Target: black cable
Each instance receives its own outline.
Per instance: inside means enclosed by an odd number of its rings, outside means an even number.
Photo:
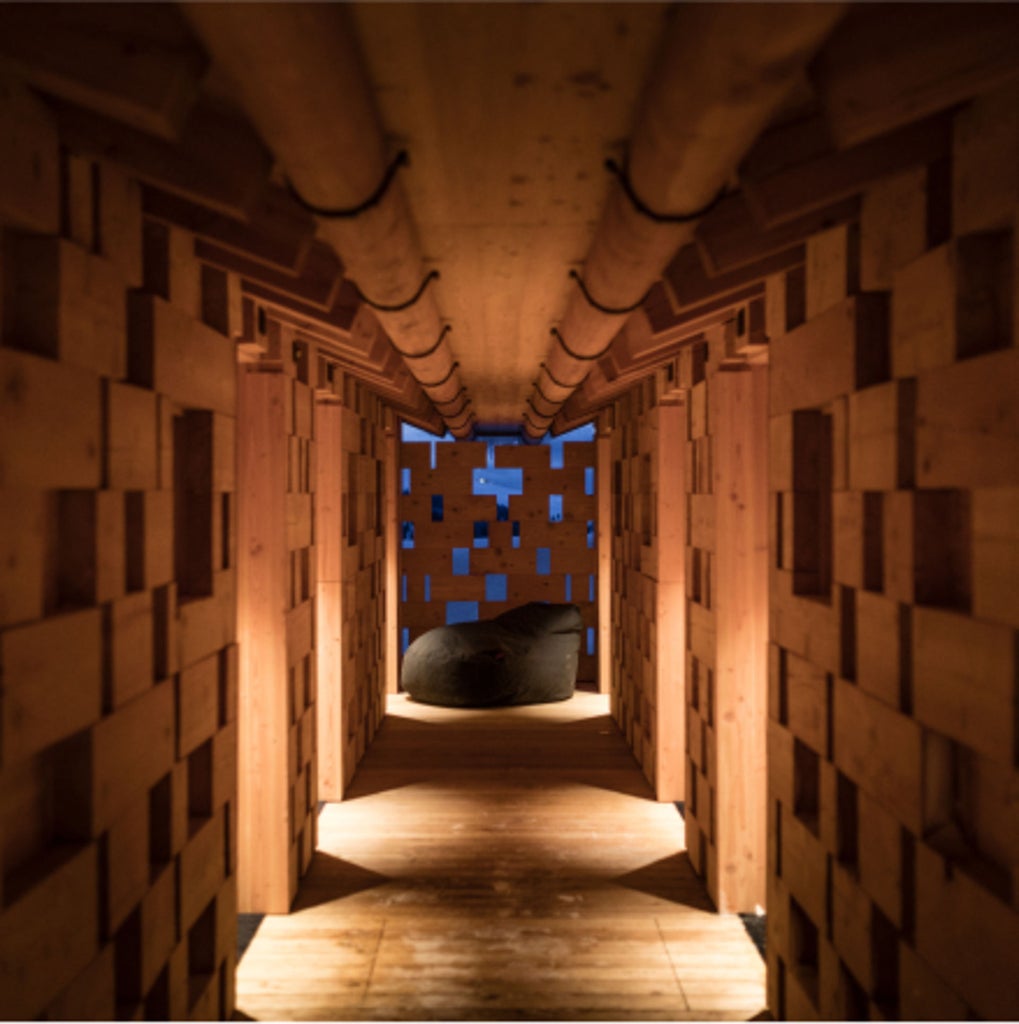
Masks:
[[[359,301],[381,312],[400,312],[415,304],[420,298],[430,282],[440,276],[439,270],[431,270],[424,278],[415,293],[406,301],[395,304],[384,304],[376,302],[365,295],[355,282],[351,282]]]
[[[450,430],[463,428],[470,421],[475,418],[473,412],[470,412],[465,419],[463,423],[459,424],[454,424],[449,418],[445,418],[447,426]]]
[[[537,432],[537,436],[540,437],[549,431],[549,425],[542,427],[540,427],[533,423],[526,411],[524,412],[523,418],[533,430]]]
[[[542,362],[540,365],[540,369],[544,370],[551,381],[557,386],[566,389],[571,389],[579,385],[566,384],[558,380],[551,372],[546,362]]]
[[[606,353],[611,346],[611,341],[599,352],[589,355],[580,354],[571,350],[560,333],[557,328],[553,327],[551,333],[557,340],[567,355],[578,361],[589,362],[597,361]]]
[[[440,412],[441,415],[448,419],[454,419],[458,417],[473,404],[472,403],[471,398],[467,397],[456,412],[448,413]],[[437,407],[444,403],[432,403]]]
[[[466,387],[462,385],[458,392],[451,398],[440,402],[433,400],[433,405],[440,406],[449,405],[459,400],[461,396],[466,393]]]
[[[531,396],[527,396],[526,403],[537,416],[541,418],[553,418],[558,410],[559,406],[563,403],[554,403],[556,407],[555,411],[549,414],[542,413],[534,404]]]
[[[411,360],[425,358],[435,353],[441,344],[445,336],[451,329],[451,325],[445,324],[441,330],[436,342],[429,348],[419,353],[409,353],[401,349],[390,338],[390,342],[393,347],[402,358]]]
[[[607,315],[619,315],[631,313],[642,306],[650,293],[650,289],[636,302],[628,306],[615,308],[606,306],[599,302],[592,296],[580,274],[576,270],[570,269],[569,276],[576,281],[586,301],[595,309]]]
[[[657,223],[689,223],[700,219],[712,210],[721,200],[725,194],[724,186],[714,198],[702,208],[688,213],[674,214],[666,214],[655,211],[648,207],[636,193],[626,171],[619,167],[614,160],[610,158],[605,161],[605,168],[617,176],[627,197],[635,209],[644,216]]]
[[[562,402],[557,402],[551,399],[546,395],[541,387],[538,378],[533,382],[533,386],[542,400],[551,405],[560,405]]]
[[[353,207],[343,208],[325,208],[316,206],[306,201],[297,191],[293,184],[287,179],[286,186],[290,194],[302,208],[318,217],[333,219],[350,219],[358,216],[378,204],[385,195],[397,171],[400,167],[409,165],[409,155],[406,150],[401,150],[395,157],[386,170],[378,186],[367,199]]]
[[[418,381],[419,385],[424,388],[436,388],[441,386],[449,380],[460,365],[458,361],[454,361],[447,375],[441,379],[435,382],[426,382]]]

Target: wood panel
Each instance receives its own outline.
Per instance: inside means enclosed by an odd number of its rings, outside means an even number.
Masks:
[[[400,606],[400,630],[410,643],[428,629],[447,623],[447,602],[478,601],[480,618],[493,617],[527,601],[570,602],[580,607],[586,632],[581,639],[578,680],[593,684],[597,678],[598,636],[597,460],[595,442],[562,441],[563,462],[559,468],[552,468],[549,446],[492,445],[494,469],[519,469],[523,494],[509,494],[506,509],[499,511],[495,494],[474,494],[474,477],[489,465],[489,442],[412,442],[400,444],[400,467],[411,475],[409,488],[402,488],[398,503],[402,540],[400,572],[414,609],[403,599]],[[506,598],[486,597],[486,575],[505,576]],[[458,548],[468,550],[468,575],[455,574],[452,551]],[[550,496],[558,494],[562,509],[553,517],[550,504]],[[539,549],[548,560],[547,571],[539,572]],[[435,448],[435,468],[431,467],[430,445]],[[593,630],[593,650],[588,648],[588,631]],[[594,475],[592,494],[587,492],[590,474]]]
[[[0,703],[0,1003],[11,1016],[89,1019],[231,1014],[233,987],[225,983],[236,957],[233,905],[236,787],[235,505],[233,351],[215,344],[181,289],[152,293],[152,252],[146,265],[138,185],[120,170],[68,147],[58,156],[46,117],[36,109],[34,129],[24,118],[32,104],[17,90],[0,103],[10,131],[1,222],[7,242],[0,289],[5,298],[0,356],[6,396],[0,428],[5,542],[0,648],[4,695]],[[188,957],[203,915],[226,913],[223,929],[205,944],[203,962]],[[147,335],[128,327],[129,304],[159,308],[164,327]],[[186,251],[178,257],[178,277],[198,279],[198,265]],[[152,354],[158,348],[159,374],[133,374]]]
[[[315,494],[315,515],[318,533],[317,560],[316,619],[318,788],[321,799],[336,800],[343,796],[343,746],[346,730],[344,719],[345,704],[341,697],[343,652],[342,644],[343,603],[342,548],[343,505],[342,406],[337,402],[318,401],[315,408],[315,433],[317,441],[317,474]]]
[[[896,1017],[1001,1016],[1017,1012],[1016,996],[999,982],[1019,919],[1015,883],[1016,845],[994,826],[1010,817],[1004,787],[1015,786],[1015,619],[999,582],[1014,558],[1014,533],[1005,524],[1019,470],[1015,455],[1014,184],[991,168],[985,197],[976,183],[979,158],[1016,139],[1014,109],[1001,91],[953,114],[952,164],[892,174],[869,185],[859,228],[860,275],[850,265],[846,298],[773,342],[770,470],[771,656],[769,708],[769,1001],[777,1017]],[[921,47],[946,46],[958,57],[992,22],[969,29],[961,8],[932,14],[919,25]],[[842,131],[869,134],[881,118],[904,116],[903,108],[867,100],[855,114],[845,105],[844,80],[832,85]],[[916,81],[919,105],[948,101],[913,52],[895,66]],[[849,39],[861,40],[868,18],[860,14],[821,72],[850,59]],[[829,288],[824,264],[807,262],[807,295]],[[867,294],[852,295],[852,284],[892,290],[886,312]],[[969,956],[978,917],[982,955]],[[944,175],[960,176],[950,195]],[[943,30],[958,24],[962,40]],[[982,37],[989,53],[1000,41]]]
[[[714,694],[715,748],[710,757],[717,772],[714,813],[718,852],[717,890],[711,891],[719,910],[749,913],[765,903],[766,811],[766,734],[768,602],[767,561],[768,371],[764,366],[732,372],[721,372],[711,378],[715,451],[713,466],[716,525],[716,571],[713,586],[717,645]]]
[[[288,606],[289,561],[285,544],[285,508],[287,457],[286,393],[292,383],[286,375],[245,370],[239,373],[239,435],[238,464],[241,492],[238,513],[239,568],[238,634],[241,646],[240,682],[242,697],[239,725],[239,906],[243,912],[287,912],[294,894],[290,886],[289,855],[289,828],[280,829],[279,822],[290,822],[288,736],[290,718],[286,638],[280,611]]]

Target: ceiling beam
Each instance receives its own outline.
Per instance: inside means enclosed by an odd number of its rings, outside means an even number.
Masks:
[[[375,100],[365,73],[347,11],[336,4],[270,4],[253,8],[240,4],[191,3],[183,5],[188,19],[231,80],[251,121],[272,149],[296,191],[317,216],[319,235],[336,250],[346,267],[346,274],[371,302],[385,330],[405,357],[408,368],[439,408],[464,387],[440,316],[434,289],[427,287],[435,272],[426,273],[416,229],[399,177],[400,158],[389,155]],[[446,424],[457,437],[470,436],[470,418]]]
[[[0,67],[20,76],[40,91],[170,141],[179,137],[197,97],[208,61],[174,4],[69,3],[35,4],[0,4]]]
[[[810,76],[826,110],[832,137],[840,148],[852,146],[939,111],[946,110],[1019,75],[1019,4],[942,3],[861,4],[852,10],[811,67]]]
[[[56,101],[52,103],[60,138],[73,150],[121,164],[143,182],[154,185],[233,218],[243,220],[265,190],[272,167],[272,158],[247,121],[211,101],[201,99],[191,110],[177,142],[171,142],[82,108]]]
[[[695,225],[799,80],[808,61],[844,13],[841,5],[688,5],[677,5],[659,61],[645,91],[643,104],[629,142],[626,166],[610,195],[583,268],[584,289],[572,294],[546,358],[542,389],[554,400],[563,403],[587,375],[591,363],[608,349],[634,306],[661,275],[676,251],[691,239]],[[708,270],[729,270],[729,265],[713,265]],[[759,253],[743,262],[752,262],[770,253]],[[533,433],[544,424],[540,422],[527,427]]]

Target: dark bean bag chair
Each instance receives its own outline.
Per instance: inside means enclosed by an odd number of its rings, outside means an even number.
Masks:
[[[570,698],[574,692],[583,624],[579,608],[572,604],[549,604],[533,602],[511,610],[493,619],[438,627],[417,638],[406,650],[401,668],[401,686],[415,701],[451,707],[488,707],[553,702]]]

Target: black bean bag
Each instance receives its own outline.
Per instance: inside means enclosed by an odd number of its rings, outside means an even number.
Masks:
[[[570,698],[574,692],[583,622],[577,605],[531,602],[488,620],[436,627],[419,637],[406,649],[401,670],[401,686],[415,701],[451,707],[488,707],[553,702]]]

